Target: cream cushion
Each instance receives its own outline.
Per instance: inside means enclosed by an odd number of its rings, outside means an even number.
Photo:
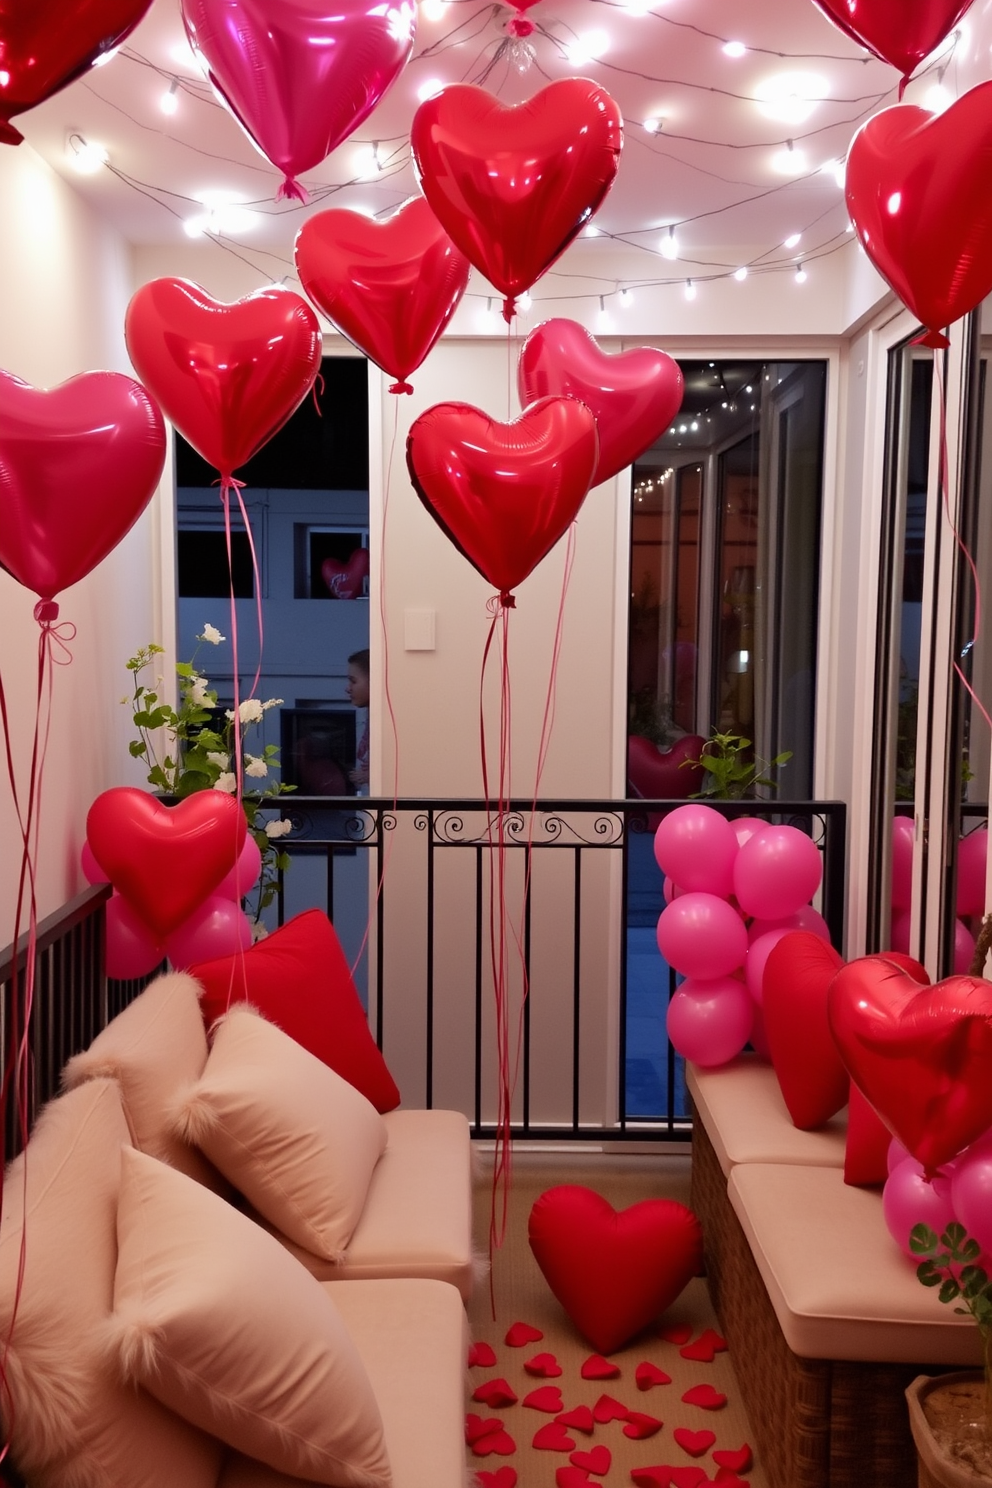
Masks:
[[[325,1289],[339,1309],[365,1365],[381,1410],[395,1488],[466,1488],[467,1474],[464,1440],[464,1377],[468,1343],[466,1317],[457,1291],[446,1284],[427,1280],[384,1280],[359,1285],[329,1284]],[[301,1488],[298,1480],[276,1474],[236,1455],[226,1466],[217,1488]]]
[[[816,1131],[800,1131],[792,1124],[773,1068],[753,1054],[742,1054],[727,1064],[713,1069],[702,1069],[686,1063],[686,1082],[699,1119],[703,1122],[725,1177],[739,1163],[777,1163],[844,1168],[847,1115],[846,1108]]]
[[[383,1488],[390,1480],[379,1412],[365,1369],[337,1309],[322,1288],[267,1235],[226,1202],[153,1158],[124,1148],[117,1224],[119,1252],[114,1290],[114,1316],[105,1332],[125,1375],[188,1420],[284,1473],[349,1488]]]
[[[159,976],[100,1033],[87,1050],[70,1059],[62,1075],[63,1088],[72,1090],[84,1081],[98,1077],[114,1078],[120,1083],[124,1108],[133,1146],[168,1163],[216,1191],[229,1193],[228,1185],[200,1153],[176,1136],[172,1122],[176,1092],[200,1077],[207,1062],[208,1049],[199,1002],[199,984],[184,972]]]
[[[296,1244],[268,1225],[290,1252],[321,1280],[344,1281],[396,1277],[424,1277],[455,1285],[467,1303],[473,1288],[471,1143],[468,1122],[461,1113],[442,1110],[396,1110],[382,1117],[386,1132],[386,1146],[372,1176],[363,1211],[341,1262],[332,1264]],[[265,1225],[263,1216],[252,1215]]]
[[[14,1405],[12,1457],[35,1488],[214,1488],[221,1462],[221,1445],[168,1411],[146,1393],[122,1383],[101,1348],[101,1332],[111,1311],[116,1259],[116,1220],[122,1151],[132,1151],[118,1085],[110,1080],[94,1080],[48,1104],[41,1112],[27,1148],[26,1185],[23,1154],[6,1171],[0,1245],[0,1334],[7,1340],[24,1233],[25,1268],[16,1321],[5,1366]]]
[[[212,1162],[276,1228],[300,1245],[330,1262],[340,1259],[362,1213],[373,1172],[386,1144],[386,1128],[380,1115],[366,1097],[297,1042],[245,1004],[239,1004],[218,1023],[204,1073],[198,1083],[180,1097],[177,1133],[203,1150]]]
[[[747,1163],[732,1168],[727,1193],[747,1238],[786,1342],[796,1355],[813,1358],[967,1366],[981,1362],[980,1337],[971,1319],[938,1302],[935,1291],[924,1287],[916,1279],[914,1263],[900,1252],[884,1224],[881,1199],[877,1192],[844,1184],[842,1169],[796,1165]]]

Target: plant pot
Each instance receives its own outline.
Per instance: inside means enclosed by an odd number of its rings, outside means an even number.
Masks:
[[[958,1459],[936,1441],[924,1408],[927,1397],[941,1388],[977,1384],[980,1391],[984,1391],[984,1374],[979,1369],[949,1373],[937,1376],[919,1375],[906,1390],[911,1429],[918,1456],[918,1488],[977,1488],[981,1485],[992,1485],[992,1467],[986,1475],[973,1468],[969,1462]]]

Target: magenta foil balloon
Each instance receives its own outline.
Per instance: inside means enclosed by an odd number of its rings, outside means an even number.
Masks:
[[[182,0],[182,14],[191,45],[207,64],[211,82],[259,149],[286,177],[278,195],[307,199],[296,177],[316,167],[366,119],[402,71],[413,48],[416,6],[409,0],[387,5],[367,0],[338,0],[331,6],[324,0]]]

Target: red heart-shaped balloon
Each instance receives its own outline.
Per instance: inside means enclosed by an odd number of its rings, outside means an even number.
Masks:
[[[533,1253],[551,1289],[582,1334],[603,1354],[614,1351],[673,1302],[700,1267],[703,1244],[699,1222],[689,1209],[671,1200],[649,1199],[618,1212],[599,1194],[581,1186],[565,1185],[546,1191],[533,1206],[529,1220],[529,1240]]]
[[[151,0],[32,0],[27,4],[6,2],[0,14],[0,53],[3,70],[3,84],[0,100],[0,142],[18,145],[24,136],[8,122],[13,116],[32,108],[84,73],[97,61],[118,47],[150,8]]]
[[[392,216],[382,221],[340,208],[316,214],[305,222],[296,240],[295,258],[303,289],[339,331],[382,369],[399,381],[390,392],[411,392],[406,380],[424,360],[446,327],[468,285],[470,262],[452,242],[423,198],[411,198]]]
[[[288,178],[280,194],[307,198],[293,177],[318,165],[366,119],[407,63],[414,41],[416,7],[408,0],[374,7],[362,0],[284,0],[182,0],[182,15],[192,47],[208,63],[210,80],[259,149]]]
[[[361,595],[370,570],[370,554],[366,547],[358,547],[351,555],[346,563],[342,563],[332,558],[325,559],[321,565],[321,576],[325,585],[334,598],[349,600]]]
[[[702,736],[687,735],[677,741],[667,750],[660,750],[651,740],[639,735],[630,735],[628,739],[628,778],[632,790],[642,798],[662,800],[683,799],[699,790],[705,771],[701,765],[683,763],[699,759],[706,742]]]
[[[622,120],[616,103],[602,88],[586,79],[556,80],[524,104],[508,107],[482,88],[462,84],[447,87],[418,107],[411,127],[411,148],[421,187],[438,220],[469,260],[507,300],[503,314],[512,317],[514,297],[526,290],[555,261],[602,203],[616,175],[622,143]]]
[[[312,309],[296,294],[281,288],[265,288],[231,304],[216,301],[198,286],[184,279],[162,278],[145,283],[132,298],[124,321],[127,349],[133,365],[181,433],[209,464],[226,477],[245,463],[283,426],[313,385],[320,365],[322,343],[318,321]]]
[[[164,939],[193,913],[214,890],[238,860],[246,835],[245,815],[235,798],[213,789],[196,793],[169,808],[144,791],[129,787],[116,787],[100,793],[87,814],[87,840],[96,862],[146,925]]]
[[[850,1073],[879,1115],[909,1151],[929,1172],[951,1159],[992,1125],[992,983],[972,976],[953,976],[926,988],[899,967],[879,957],[866,957],[850,963],[836,974],[829,991],[828,1010],[831,1030]]]
[[[0,560],[18,581],[47,601],[91,571],[127,533],[154,493],[164,466],[166,443],[164,419],[142,386],[130,378],[114,372],[86,372],[49,391],[34,388],[9,373],[0,371]]]
[[[407,441],[407,463],[417,495],[451,541],[493,586],[507,596],[535,567],[565,532],[586,497],[595,467],[597,444],[595,420],[585,405],[572,398],[548,398],[533,405],[511,424],[501,424],[471,405],[453,403],[433,405],[412,424]]]
[[[769,954],[761,981],[767,1046],[792,1123],[799,1129],[816,1129],[843,1107],[848,1099],[849,1075],[832,1036],[827,1017],[828,992],[834,976],[845,965],[843,958],[818,936],[804,930],[784,934]]]
[[[972,0],[915,0],[908,7],[904,0],[813,0],[818,8],[848,37],[894,67],[906,78],[948,36],[971,5]]]
[[[614,355],[603,354],[594,338],[578,322],[556,317],[537,327],[526,339],[518,361],[518,390],[523,406],[547,396],[573,396],[584,402],[595,415],[599,437],[599,455],[594,485],[607,480],[629,465],[655,441],[680,409],[685,386],[679,365],[663,351],[640,347]]]
[[[872,117],[856,134],[848,154],[846,177],[847,208],[866,253],[888,284],[927,329],[925,344],[939,348],[948,344],[942,329],[977,306],[992,289],[992,194],[987,190],[992,163],[992,82],[982,82],[938,115],[912,105],[896,105]]]

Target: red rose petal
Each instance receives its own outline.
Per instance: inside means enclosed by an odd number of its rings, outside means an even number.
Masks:
[[[505,1463],[495,1471],[477,1470],[476,1477],[478,1488],[516,1488],[518,1475],[516,1469]]]
[[[682,1466],[671,1468],[671,1488],[698,1488],[708,1480],[705,1471],[701,1468],[693,1466]]]
[[[594,1380],[617,1378],[622,1374],[620,1368],[608,1360],[597,1354],[593,1354],[584,1361],[581,1367],[580,1374],[583,1379]]]
[[[716,1440],[715,1434],[709,1430],[693,1431],[686,1428],[676,1428],[673,1433],[675,1440],[679,1446],[691,1456],[696,1457],[701,1456],[706,1453]]]
[[[671,1376],[650,1361],[645,1361],[638,1364],[635,1373],[635,1380],[638,1390],[645,1391],[656,1385],[662,1385],[671,1383]]]
[[[563,1402],[560,1389],[555,1386],[542,1386],[526,1395],[522,1402],[524,1406],[555,1415],[563,1410]]]
[[[503,1423],[499,1418],[485,1419],[476,1414],[469,1413],[466,1417],[466,1425],[465,1430],[466,1442],[470,1445],[486,1436],[504,1430]]]
[[[658,1331],[659,1336],[664,1340],[679,1345],[686,1343],[692,1336],[693,1328],[691,1324],[685,1323],[679,1323],[662,1326]]]
[[[721,1484],[725,1488],[749,1488],[748,1481],[740,1477],[730,1469],[722,1467],[719,1468],[713,1481],[714,1484]]]
[[[525,1371],[533,1376],[546,1378],[557,1377],[562,1374],[562,1369],[554,1355],[550,1353],[545,1352],[536,1354],[530,1359],[525,1361],[523,1367]]]
[[[557,1488],[594,1488],[592,1481],[585,1470],[578,1468],[573,1465],[563,1465],[556,1469],[555,1479]]]
[[[532,1446],[538,1449],[565,1452],[571,1452],[576,1446],[574,1439],[569,1436],[565,1427],[557,1422],[550,1422],[538,1429],[533,1439]]]
[[[471,1398],[492,1408],[498,1408],[510,1405],[516,1402],[518,1398],[515,1392],[505,1379],[497,1378],[485,1382],[477,1387],[474,1391]]]
[[[665,1465],[639,1467],[631,1469],[631,1479],[638,1488],[669,1488],[671,1481],[671,1474],[674,1469]]]
[[[617,1419],[626,1420],[630,1412],[626,1405],[607,1394],[602,1394],[593,1407],[593,1415],[595,1420],[600,1423],[605,1423]]]
[[[703,1383],[695,1386],[685,1392],[681,1398],[683,1402],[707,1410],[720,1410],[727,1404],[727,1396],[718,1392],[712,1385]]]
[[[490,1367],[496,1364],[496,1355],[490,1344],[483,1342],[477,1342],[470,1345],[468,1357],[468,1367]],[[507,1471],[514,1471],[512,1468]]]
[[[530,1343],[540,1341],[544,1336],[542,1331],[524,1322],[517,1321],[509,1329],[505,1338],[505,1343],[511,1347],[523,1347]]]
[[[516,1451],[516,1444],[514,1440],[504,1428],[482,1437],[472,1444],[472,1453],[477,1456],[485,1456],[493,1454],[502,1455],[510,1455]]]
[[[581,1405],[571,1410],[558,1415],[556,1419],[560,1424],[590,1435],[592,1434],[595,1428],[595,1420],[592,1409],[587,1405]]]
[[[612,1460],[612,1454],[607,1446],[599,1444],[588,1450],[579,1450],[572,1453],[569,1461],[576,1466],[598,1476],[602,1476],[609,1472]]]
[[[712,1455],[714,1461],[718,1466],[726,1468],[733,1472],[747,1472],[753,1464],[753,1454],[749,1443],[745,1443],[739,1448],[734,1450],[728,1449],[715,1449]]]
[[[716,1353],[726,1351],[727,1347],[726,1340],[712,1329],[706,1329],[697,1340],[680,1349],[680,1355],[685,1359],[702,1362],[711,1363]]]
[[[662,1428],[663,1422],[653,1416],[640,1412],[630,1411],[623,1429],[623,1434],[629,1438],[635,1440],[646,1439],[656,1434]]]

